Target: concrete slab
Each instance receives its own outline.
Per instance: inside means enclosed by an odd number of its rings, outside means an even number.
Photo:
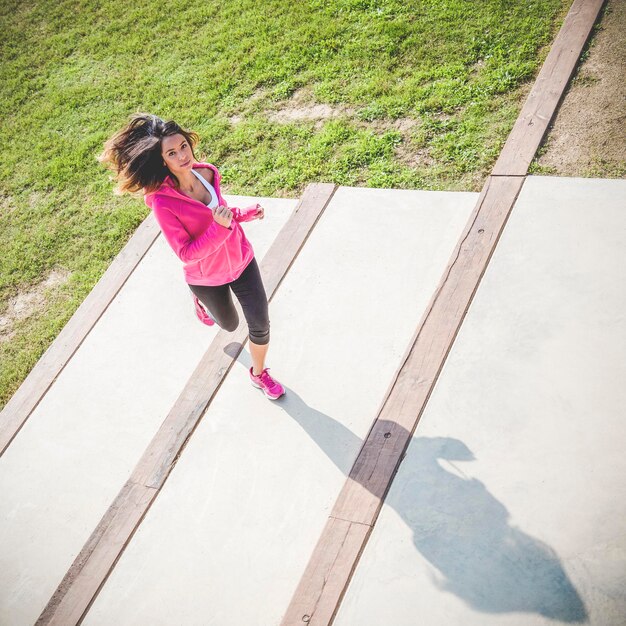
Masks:
[[[395,624],[530,626],[560,623],[622,624],[626,618],[626,473],[624,410],[626,403],[626,279],[626,181],[528,177],[391,488],[334,622],[336,626]]]
[[[0,623],[14,626],[34,623],[72,562],[126,480],[218,330],[202,325],[195,317],[191,296],[184,282],[180,262],[161,235],[157,240],[23,427],[0,460],[0,537]],[[260,260],[296,206],[297,200],[226,196],[233,206],[245,206],[259,200],[266,208],[266,219],[243,224]]]
[[[352,188],[339,187],[270,305],[272,339],[267,364],[287,389],[287,396],[273,404],[251,386],[246,373],[251,361],[245,349],[194,433],[163,488],[87,614],[84,624],[198,624],[207,625],[278,624],[408,343],[440,279],[479,194]]]

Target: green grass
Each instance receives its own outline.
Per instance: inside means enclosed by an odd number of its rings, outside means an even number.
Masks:
[[[309,181],[324,181],[347,185],[477,191],[491,168],[522,105],[526,93],[570,5],[570,0],[340,0],[303,2],[235,0],[228,3],[137,0],[127,6],[111,1],[66,0],[30,2],[1,0],[0,99],[2,113],[0,179],[0,316],[6,313],[11,298],[36,287],[55,268],[71,272],[69,280],[47,293],[47,304],[16,324],[11,341],[0,341],[0,401],[3,406],[147,214],[148,209],[137,197],[114,197],[109,174],[95,159],[105,141],[135,111],[152,112],[200,133],[199,158],[219,164],[229,193],[297,197]],[[271,121],[269,113],[281,108],[301,88],[318,103],[349,108],[352,114],[319,122],[307,121],[286,124]],[[402,117],[418,122],[402,132],[392,123]],[[419,153],[429,157],[419,162],[410,157]],[[236,114],[242,118],[237,125],[228,120]]]

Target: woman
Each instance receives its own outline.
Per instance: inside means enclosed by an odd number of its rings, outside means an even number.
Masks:
[[[199,138],[196,133],[184,130],[174,121],[166,122],[154,115],[137,113],[132,115],[126,127],[116,133],[105,143],[104,150],[97,158],[116,173],[118,185],[115,194],[142,192],[145,202],[152,210],[166,240],[183,263],[184,277],[195,299],[198,316],[211,326],[215,320],[222,329],[232,332],[239,326],[239,318],[232,299],[231,290],[237,296],[247,321],[252,364],[249,373],[253,385],[261,389],[269,399],[277,399],[285,393],[283,386],[270,375],[264,361],[270,344],[268,304],[258,265],[252,247],[239,223],[264,218],[264,209],[258,204],[242,209],[228,207],[220,192],[220,174],[214,165],[196,160],[193,149]],[[198,299],[210,313],[209,318],[199,304]]]

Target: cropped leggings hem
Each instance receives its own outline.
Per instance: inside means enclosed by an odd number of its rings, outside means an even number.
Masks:
[[[233,301],[231,291],[234,292],[241,305],[248,327],[250,341],[256,344],[263,345],[268,344],[270,339],[270,327],[267,298],[256,258],[254,257],[239,277],[232,282],[216,286],[210,286],[187,284],[191,290],[208,310],[213,318],[220,327],[229,332],[233,332],[239,326],[239,317]]]

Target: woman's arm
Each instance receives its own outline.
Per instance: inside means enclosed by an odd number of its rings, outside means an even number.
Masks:
[[[229,207],[233,213],[233,219],[239,222],[243,222],[252,221],[255,217],[261,206],[257,203],[254,204],[242,209]]]
[[[224,242],[233,231],[213,221],[209,227],[196,240],[192,239],[180,220],[168,209],[157,204],[153,210],[156,219],[169,245],[183,262],[199,260],[215,252]]]

